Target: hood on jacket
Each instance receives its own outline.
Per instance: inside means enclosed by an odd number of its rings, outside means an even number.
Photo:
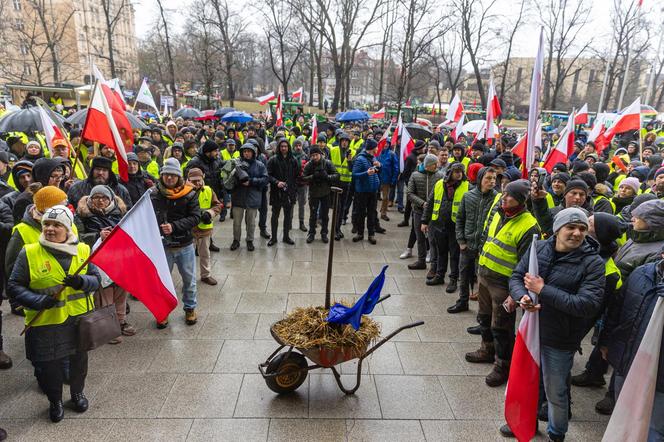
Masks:
[[[456,170],[461,170],[462,174],[461,182],[462,181],[467,180],[467,177],[462,163],[458,162],[454,162],[456,163],[451,163],[446,170],[444,178],[445,182],[447,182],[451,176],[452,172]]]
[[[62,167],[58,160],[48,158],[39,158],[34,164],[32,171],[33,181],[41,183],[44,186],[48,185],[49,180],[52,173],[55,169]]]
[[[18,191],[21,192],[25,190],[20,184],[19,177],[19,172],[29,170],[32,174],[33,164],[31,161],[25,160],[21,160],[14,164],[14,166],[11,171],[11,174],[15,185]]]
[[[107,216],[116,214],[123,215],[127,212],[126,205],[120,196],[114,195],[115,208],[112,211],[105,215],[94,213],[91,210],[88,206],[88,202],[89,196],[87,195],[82,197],[79,201],[76,211],[76,215],[82,218],[87,218],[93,216]]]
[[[34,206],[34,204],[29,204],[26,208],[26,209],[21,220],[23,222],[31,226],[36,228],[41,231],[41,223],[37,221],[32,217],[31,213],[32,209]]]

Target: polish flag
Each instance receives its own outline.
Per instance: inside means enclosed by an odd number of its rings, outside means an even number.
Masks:
[[[100,70],[93,63],[93,72],[100,85],[106,98],[106,100],[112,112],[112,117],[114,121],[124,145],[125,152],[133,150],[134,139],[132,127],[125,113],[126,107],[122,99],[120,98],[118,93],[111,89]],[[116,156],[118,156],[118,152],[116,152]]]
[[[458,121],[456,125],[450,134],[451,137],[457,142],[458,137],[462,134],[464,133],[463,130],[463,126],[465,118],[465,114],[461,114]]]
[[[414,147],[414,142],[407,129],[402,124],[401,129],[401,133],[400,156],[400,170],[402,171],[404,170],[405,160],[409,154],[410,154]]]
[[[628,372],[619,396],[601,442],[635,442],[660,439],[649,437],[649,429],[657,386],[657,380],[662,373],[658,373],[658,364],[661,357],[660,352],[664,326],[664,299],[659,297],[653,310],[643,337]]]
[[[384,106],[380,110],[375,113],[374,112],[371,116],[371,119],[384,119],[386,114],[386,110]]]
[[[507,423],[519,442],[529,441],[534,437],[536,432],[539,391],[540,359],[539,320],[539,313],[524,311],[517,333],[506,392],[504,414]],[[539,275],[536,246],[537,235],[533,235],[533,240],[530,247],[529,264],[529,274],[534,275]],[[534,304],[538,303],[536,294],[528,292]]]
[[[274,123],[278,126],[282,126],[283,125],[283,121],[282,100],[282,95],[280,92],[277,98],[277,104],[275,112],[276,112],[276,123]]]
[[[265,105],[270,101],[274,100],[276,97],[273,91],[263,96],[257,97],[256,98],[260,105]]]
[[[577,112],[575,118],[574,123],[575,125],[584,124],[588,124],[588,106],[586,102]]]
[[[377,151],[375,155],[377,157],[381,152],[386,145],[387,147],[387,140],[389,132],[391,125],[384,131],[384,132],[377,145]]]
[[[542,76],[544,60],[544,37],[543,28],[541,28],[539,39],[538,51],[536,57],[532,75],[530,96],[527,132],[532,136],[527,137],[526,147],[523,164],[523,172],[525,177],[528,177],[529,170],[534,161],[535,155],[535,146],[541,145],[541,138],[532,135],[537,133],[537,126],[540,115],[540,101],[542,89]]]
[[[566,163],[568,159],[573,152],[574,148],[574,140],[575,136],[574,129],[575,113],[574,112],[569,116],[566,127],[561,131],[559,139],[556,145],[550,151],[544,162],[543,166],[550,174],[556,163]]]
[[[107,95],[103,89],[105,87],[97,80],[88,110],[84,127],[81,136],[85,139],[98,142],[110,147],[115,151],[118,162],[119,175],[125,182],[128,181],[128,166],[125,145],[116,124],[114,112],[111,108],[107,99]],[[122,115],[126,121],[126,118],[123,111]]]
[[[490,80],[488,92],[488,97],[486,115],[486,139],[491,140],[495,139],[496,132],[495,134],[494,120],[498,118],[502,113],[499,101],[495,91],[495,85],[494,87],[493,77],[491,77]]]
[[[596,147],[596,151],[598,155],[602,153],[610,144],[612,137],[608,138],[606,134],[607,131],[604,125],[602,123],[599,134],[595,137],[594,142]]]
[[[177,297],[162,242],[158,223],[148,190],[122,219],[90,257],[90,261],[99,267],[118,285],[139,299],[152,313],[158,322],[165,320],[178,303]]]
[[[640,97],[637,97],[637,99],[622,111],[613,125],[607,132],[607,138],[611,139],[614,135],[634,130],[639,130],[641,127],[641,116]]]
[[[66,138],[58,127],[54,122],[49,116],[41,105],[38,106],[42,126],[42,130],[45,136],[47,145],[49,149],[52,158],[54,156],[53,153],[54,143],[57,139],[57,141],[64,140],[69,148],[69,154],[71,151],[71,146],[68,139]]]
[[[398,140],[398,138],[403,129],[403,125],[401,117],[401,114],[399,114],[398,121],[391,138],[391,145],[392,147],[396,147]]]
[[[518,156],[521,160],[522,174],[522,178],[528,178],[525,166],[526,158],[526,151],[528,135],[526,131],[517,142],[517,144],[513,147],[511,151],[514,156]]]
[[[594,141],[605,128],[606,114],[604,113],[599,113],[596,117],[593,123],[593,126],[590,131],[587,137],[587,141]]]
[[[313,115],[311,119],[311,123],[312,133],[310,141],[310,144],[313,145],[317,143],[318,134],[317,123],[317,119],[315,115]]]
[[[446,118],[447,120],[455,122],[460,119],[464,111],[463,103],[462,102],[456,93],[451,102],[447,111]]]
[[[300,87],[300,88],[292,93],[291,98],[294,102],[297,98],[297,100],[298,103],[302,103],[303,95],[303,87]]]

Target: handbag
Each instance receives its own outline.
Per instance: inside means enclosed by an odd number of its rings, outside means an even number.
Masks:
[[[97,348],[120,336],[121,336],[121,327],[116,312],[115,305],[111,304],[90,310],[89,296],[86,297],[87,312],[79,316],[78,321],[78,350],[82,352],[86,352]]]

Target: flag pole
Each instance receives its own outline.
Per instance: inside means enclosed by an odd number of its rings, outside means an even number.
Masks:
[[[642,151],[643,147],[643,137],[641,128],[642,124],[642,114],[639,107],[639,125],[638,129],[639,139],[639,157],[641,162],[643,162],[643,155]]]

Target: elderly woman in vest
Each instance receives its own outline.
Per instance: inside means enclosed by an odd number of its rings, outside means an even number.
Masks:
[[[105,185],[96,185],[91,191],[89,196],[82,197],[77,207],[75,221],[79,231],[80,240],[92,247],[98,239],[104,240],[110,233],[112,229],[122,218],[127,210],[125,203],[119,196],[115,195],[111,188]],[[117,316],[121,326],[123,336],[133,336],[136,332],[135,328],[126,321],[127,305],[127,292],[112,281],[101,271],[101,286],[95,294],[95,302],[99,305],[115,304]],[[123,341],[120,335],[108,343],[117,344]]]
[[[88,409],[88,400],[83,393],[88,363],[87,352],[78,352],[76,317],[95,307],[92,293],[99,288],[99,273],[94,265],[88,264],[81,268],[90,254],[90,246],[80,242],[72,230],[73,216],[67,206],[57,205],[46,210],[41,220],[42,230],[37,243],[27,244],[19,254],[7,285],[7,294],[25,308],[25,324],[30,325],[25,336],[26,357],[37,367],[38,381],[50,401],[49,416],[52,422],[59,422],[65,417],[62,398],[63,376],[62,364],[65,359],[70,359],[70,389],[72,405],[75,411],[82,413]]]

